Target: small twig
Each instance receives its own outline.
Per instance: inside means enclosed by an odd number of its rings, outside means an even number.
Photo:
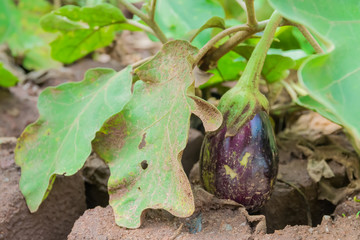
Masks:
[[[155,12],[157,0],[152,0],[151,3],[151,7],[149,15],[151,21],[154,21],[155,16]]]
[[[134,70],[136,68],[148,61],[154,57],[155,56],[149,56],[149,57],[142,59],[132,64],[131,65]]]
[[[179,234],[180,234],[184,224],[182,222],[179,227],[175,232],[169,239],[169,240],[173,240],[176,239]]]
[[[245,0],[246,5],[247,19],[247,24],[252,27],[253,27],[257,26],[257,22],[255,12],[254,4],[254,0]]]
[[[231,27],[222,31],[215,36],[211,39],[200,49],[198,53],[195,57],[194,61],[195,65],[201,60],[201,59],[212,47],[214,45],[220,40],[225,37],[235,32],[246,30],[247,30],[250,28],[246,25],[241,25],[237,26]]]
[[[324,53],[323,49],[321,47],[314,37],[312,35],[306,28],[306,27],[300,24],[296,23],[292,23],[292,25],[296,26],[307,40],[309,42],[316,52],[317,53]]]
[[[142,20],[145,22],[149,21],[148,20],[148,19],[147,15],[140,10],[135,6],[126,0],[117,0],[118,2],[119,3],[124,6],[128,10],[135,15],[136,15]]]
[[[312,221],[310,205],[307,198],[303,192],[295,185],[291,183],[281,179],[277,179],[277,181],[281,182],[288,185],[296,190],[303,198],[305,202],[307,210],[307,221],[309,226],[312,226]]]
[[[54,0],[53,5],[55,10],[56,9],[57,9],[61,7],[61,0]]]
[[[247,31],[243,31],[235,33],[232,37],[217,49],[214,51],[210,53],[205,55],[203,60],[204,60],[200,67],[200,69],[205,70],[203,71],[209,70],[209,69],[214,67],[213,65],[223,56],[230,51],[240,43],[244,41],[253,35],[254,33],[263,31],[269,21],[270,20],[264,20],[266,21],[259,22],[256,28],[251,28],[249,27]]]
[[[293,88],[285,81],[281,81],[282,86],[283,85],[290,96],[293,102],[295,102],[296,101],[298,97],[297,98],[297,94]]]
[[[126,0],[117,0],[118,2],[119,3],[125,7],[132,13],[135,15],[136,15],[148,25],[153,31],[155,35],[162,43],[166,43],[167,41],[167,39],[165,35],[161,30],[157,24],[156,22],[151,19],[144,13],[129,2]]]
[[[139,28],[155,36],[156,36],[156,35],[153,30],[149,27],[133,20],[129,19],[128,19],[125,21],[129,24]]]

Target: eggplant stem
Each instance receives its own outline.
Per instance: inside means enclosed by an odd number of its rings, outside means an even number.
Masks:
[[[276,11],[274,11],[264,31],[264,33],[258,44],[256,46],[254,50],[240,79],[235,87],[243,88],[258,89],[259,82],[260,76],[267,53],[268,50],[272,42],[275,33],[277,28],[282,20],[282,16]]]

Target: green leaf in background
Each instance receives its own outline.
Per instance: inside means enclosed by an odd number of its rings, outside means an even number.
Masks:
[[[41,25],[44,30],[51,32],[60,32],[61,34],[58,38],[51,43],[52,50],[51,53],[54,59],[58,60],[64,63],[71,63],[96,49],[109,45],[113,40],[117,31],[126,29],[133,30],[141,30],[126,23],[126,19],[119,9],[109,4],[99,4],[99,5],[81,8],[76,6],[68,5],[51,12],[41,19]]]
[[[225,12],[226,18],[229,19],[243,20],[242,24],[246,22],[246,14],[244,10],[237,1],[238,0],[217,0],[222,6]]]
[[[225,17],[224,11],[220,4],[213,0],[184,0],[180,1],[158,0],[157,2],[155,19],[161,29],[165,33],[168,38],[177,39],[183,39],[193,30],[199,29],[203,25],[212,17],[216,16],[221,18]],[[195,39],[192,44],[197,47],[203,46],[211,37],[211,30],[209,29],[200,33]]]
[[[329,112],[329,110],[323,105],[313,99],[308,95],[304,96],[302,96],[297,99],[297,103],[300,105],[312,110],[316,111],[323,116],[337,124],[341,125],[341,123],[333,113]]]
[[[323,106],[329,113],[333,114],[348,131],[353,138],[355,147],[360,155],[360,109],[359,105],[360,99],[360,49],[357,45],[360,41],[360,4],[358,0],[337,1],[337,0],[316,1],[310,0],[297,1],[293,0],[270,0],[270,3],[285,17],[296,22],[303,24],[333,44],[332,51],[322,55],[314,57],[306,61],[299,71],[299,79],[307,89],[310,97]],[[313,109],[319,109],[317,104],[312,104]]]
[[[61,63],[55,61],[51,58],[48,43],[53,39],[53,35],[45,32],[41,29],[39,21],[40,17],[51,10],[51,6],[46,0],[39,0],[35,1],[31,0],[20,0],[16,6],[13,0],[0,0],[0,43],[3,42],[7,43],[13,56],[25,58],[27,63],[23,66],[29,70],[36,70],[52,68],[61,66]],[[42,58],[28,57],[28,54],[41,56]]]
[[[151,208],[158,209],[162,208],[179,217],[188,217],[194,212],[194,200],[190,184],[181,164],[181,156],[187,142],[191,111],[197,114],[203,121],[207,130],[214,131],[221,125],[222,117],[218,110],[207,102],[189,94],[194,93],[192,70],[192,59],[197,50],[186,41],[177,40],[164,44],[162,50],[149,62],[138,68],[136,72],[140,79],[135,84],[132,98],[121,113],[117,114],[108,120],[97,134],[93,144],[94,151],[109,164],[111,175],[108,182],[110,197],[110,204],[114,210],[116,223],[121,226],[129,228],[136,228],[140,226],[144,209]]]
[[[289,57],[287,57],[279,55],[267,55],[265,60],[261,74],[269,83],[271,83],[285,79],[287,77],[289,73],[289,69],[290,69],[295,66],[295,62]],[[250,46],[238,46],[233,50],[242,56],[247,59],[249,59],[254,49],[254,47]]]
[[[226,28],[224,19],[219,17],[215,17],[217,16],[210,18],[204,25],[200,27],[190,39],[190,42],[192,42],[194,38],[204,30],[206,29],[213,28],[219,28],[224,29]]]
[[[8,87],[15,86],[18,81],[18,78],[11,73],[8,69],[6,69],[4,65],[0,61],[0,87]]]
[[[214,74],[208,81],[200,86],[200,90],[226,81],[231,81],[238,80],[240,76],[240,72],[242,72],[245,68],[246,64],[246,60],[238,54],[234,52],[231,51],[225,55],[219,60],[217,64],[217,68],[215,69],[210,70],[209,72]]]
[[[274,37],[279,41],[273,41],[271,45],[271,48],[276,48],[284,50],[287,50],[300,49],[301,47],[300,43],[299,43],[297,38],[294,35],[293,30],[298,28],[292,26],[283,26],[277,30]],[[306,40],[303,36],[302,37]]]
[[[40,117],[36,122],[28,126],[19,138],[15,151],[15,161],[21,168],[20,189],[26,199],[30,212],[36,211],[49,192],[56,175],[73,175],[80,169],[91,152],[91,142],[106,119],[122,110],[123,106],[128,102],[131,96],[131,87],[132,81],[131,66],[119,72],[109,69],[92,69],[87,72],[83,81],[76,83],[68,83],[46,89],[39,95],[38,106]]]

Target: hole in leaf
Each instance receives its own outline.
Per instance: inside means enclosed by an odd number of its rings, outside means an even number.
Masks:
[[[144,160],[141,162],[141,166],[144,171],[148,166],[148,164],[146,160]]]

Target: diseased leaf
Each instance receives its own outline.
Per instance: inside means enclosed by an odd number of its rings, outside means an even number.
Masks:
[[[71,5],[68,5],[58,9],[44,16],[41,20],[41,25],[44,30],[51,32],[60,32],[61,34],[58,38],[51,43],[52,51],[52,57],[64,63],[71,63],[94,50],[108,45],[112,42],[117,31],[126,29],[131,30],[141,30],[126,23],[126,19],[119,9],[109,4],[104,3],[93,6],[79,7]]]
[[[6,68],[3,64],[3,63],[0,62],[0,87],[8,87],[15,86],[18,81],[18,78],[14,75],[7,69]]]
[[[83,165],[86,159],[91,152],[91,142],[102,125],[110,116],[122,110],[123,106],[128,102],[131,96],[131,88],[132,78],[130,73],[131,66],[117,73],[111,69],[94,69],[87,71],[84,80],[78,83],[68,83],[46,89],[40,94],[38,106],[40,115],[39,119],[24,130],[18,141],[15,152],[15,161],[21,168],[20,189],[25,197],[31,213],[36,211],[43,200],[49,192],[56,175],[71,175],[76,173]]]
[[[192,42],[196,36],[204,30],[210,28],[219,28],[224,29],[226,28],[224,19],[216,16],[210,18],[205,24],[198,29],[192,37],[191,36],[190,42]]]
[[[194,81],[192,73],[193,56],[198,50],[185,41],[177,40],[164,44],[162,49],[152,60],[138,68],[136,72],[140,79],[135,83],[133,97],[120,113],[115,115],[106,122],[96,136],[93,146],[97,154],[108,163],[111,173],[108,184],[110,196],[110,202],[115,214],[116,223],[121,226],[129,228],[136,228],[140,226],[144,210],[150,208],[158,209],[162,208],[179,217],[188,217],[194,212],[194,201],[190,184],[181,165],[181,156],[187,142],[190,119],[190,115],[192,111],[196,112],[204,118],[210,117],[207,121],[211,129],[215,129],[221,125],[221,116],[216,117],[217,113],[205,114],[209,104],[203,110],[199,110],[198,104],[186,94],[194,95]]]
[[[196,96],[193,96],[189,95],[189,96],[194,101],[189,101],[190,107],[191,105],[192,113],[193,113],[199,117],[202,121],[206,132],[209,132],[217,130],[221,124],[223,120],[222,114],[220,112],[217,108],[208,102]]]
[[[324,1],[318,1],[306,0],[302,1],[286,0],[270,0],[270,3],[285,17],[296,22],[303,24],[320,36],[333,44],[332,51],[325,54],[316,56],[306,61],[298,73],[299,79],[307,89],[311,98],[321,105],[325,107],[327,111],[334,115],[353,137],[355,147],[360,155],[360,127],[359,123],[360,115],[360,109],[358,105],[360,101],[360,97],[359,93],[360,89],[360,48],[356,47],[356,43],[360,41],[360,27],[359,0],[338,1],[334,0]],[[313,104],[313,108],[318,108],[317,104]]]

